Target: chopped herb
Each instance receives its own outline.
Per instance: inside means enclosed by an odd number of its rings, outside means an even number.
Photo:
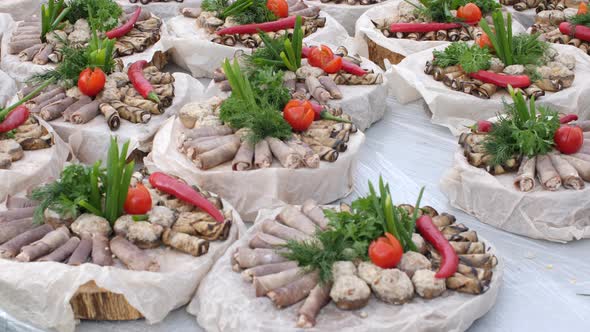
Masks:
[[[70,0],[68,4],[70,11],[67,16],[70,23],[74,24],[78,19],[87,19],[91,28],[101,32],[106,32],[120,25],[118,20],[123,13],[122,8],[113,0],[94,0],[90,1],[86,0]]]
[[[456,42],[451,44],[442,51],[433,51],[434,59],[433,64],[444,68],[450,66],[461,65],[464,71],[468,73],[476,72],[480,70],[486,70],[490,68],[492,56],[489,52],[488,48],[481,48],[475,44],[470,46],[470,45],[464,42]]]

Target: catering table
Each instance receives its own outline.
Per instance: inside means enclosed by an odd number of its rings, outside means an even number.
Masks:
[[[366,132],[366,139],[355,174],[355,187],[353,193],[344,200],[350,201],[367,190],[367,180],[376,181],[380,174],[390,183],[395,202],[414,202],[421,185],[426,187],[423,203],[442,211],[446,211],[455,215],[459,221],[466,224],[494,243],[499,252],[499,258],[505,260],[504,283],[495,306],[487,315],[475,322],[469,331],[537,331],[562,331],[575,332],[590,331],[590,239],[566,244],[560,244],[534,240],[510,234],[479,222],[474,218],[450,206],[446,198],[438,188],[439,179],[451,165],[456,147],[456,138],[445,128],[431,124],[422,102],[402,106],[391,98],[388,102],[391,111],[386,113],[385,118]],[[194,317],[188,314],[184,308],[179,308],[159,324],[147,325],[143,320],[127,322],[84,322],[78,326],[78,331],[202,331]],[[0,332],[11,331],[40,331],[33,327],[14,320],[0,309]]]

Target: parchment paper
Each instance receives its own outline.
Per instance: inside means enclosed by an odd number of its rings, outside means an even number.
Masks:
[[[340,310],[332,303],[322,309],[317,318],[316,327],[304,331],[348,331],[352,332],[367,331],[397,331],[401,332],[420,331],[464,331],[478,318],[486,314],[493,306],[502,283],[504,263],[501,257],[493,275],[489,290],[485,293],[477,296],[459,293],[454,291],[446,291],[441,297],[431,300],[425,300],[416,296],[411,302],[403,305],[393,305],[382,302],[373,297],[367,306],[359,310],[351,311]],[[188,308],[188,312],[196,316],[199,325],[208,331],[302,331],[301,327],[296,329],[297,311],[303,302],[278,311],[267,297],[255,297],[253,284],[243,280],[241,274],[232,271],[230,260],[232,254],[238,247],[247,246],[249,240],[261,227],[260,221],[277,215],[281,209],[261,210],[256,219],[257,223],[220,258],[202,282]],[[361,311],[368,314],[367,318],[360,318]]]
[[[174,73],[175,81],[175,95],[172,105],[166,109],[163,115],[153,115],[149,122],[145,124],[135,124],[121,118],[121,126],[115,131],[110,130],[103,115],[99,115],[91,121],[83,125],[77,125],[60,118],[51,122],[57,133],[70,144],[73,152],[80,162],[91,164],[98,160],[106,160],[111,135],[116,135],[121,143],[130,139],[129,153],[136,149],[146,152],[151,151],[151,142],[154,135],[167,119],[177,113],[179,109],[187,103],[197,99],[203,94],[204,88],[200,82],[187,74],[181,73]]]
[[[16,20],[22,20],[27,17],[36,14],[38,14],[42,0],[2,0],[0,3],[0,13],[6,13],[12,16]]]
[[[22,62],[18,57],[18,53],[13,55],[8,53],[8,44],[13,32],[16,28],[18,22],[12,21],[9,25],[7,32],[2,35],[0,68],[6,72],[20,83],[24,83],[33,75],[42,73],[48,70],[55,68],[56,65],[50,62],[45,65],[41,65],[35,64],[31,61]],[[120,58],[126,66],[136,61],[141,60],[151,61],[153,54],[157,51],[164,51],[162,39],[166,38],[167,33],[166,26],[163,21],[160,30],[160,40],[140,53],[135,53],[131,55]]]
[[[138,1],[137,3],[130,3],[129,0],[116,0],[118,4],[124,8],[139,5],[148,9],[155,15],[165,20],[175,16],[179,15],[180,10],[183,8],[191,7],[195,8],[200,6],[201,0],[185,0],[182,2],[177,2],[174,0],[168,0],[168,2],[152,2],[146,5],[142,4]]]
[[[17,88],[16,83],[12,78],[2,71],[0,71],[0,108],[7,106],[8,101],[12,99],[17,92]],[[0,23],[2,18],[3,15],[0,15]]]
[[[231,244],[244,234],[245,227],[238,213],[224,200],[224,208],[231,210],[234,222],[227,240],[210,242],[208,254],[196,257],[173,250],[161,248],[146,250],[150,256],[155,257],[160,265],[161,272],[130,271],[124,268],[118,260],[115,267],[103,267],[88,263],[77,267],[53,262],[44,262],[22,263],[0,259],[0,301],[3,305],[3,309],[19,320],[27,321],[43,328],[52,328],[62,332],[74,332],[76,323],[69,301],[79,287],[89,281],[94,280],[98,287],[104,288],[112,292],[124,295],[127,301],[144,316],[150,325],[163,320],[169,312],[189,302],[199,283],[210,269],[215,261],[224,253]]]
[[[316,6],[331,16],[337,21],[346,29],[348,34],[352,36],[355,32],[355,25],[360,16],[368,10],[380,4],[364,5],[349,5],[344,2],[337,4],[333,2],[323,3],[318,0],[306,0],[305,3],[310,6]],[[387,1],[389,0],[382,0]]]
[[[32,151],[24,151],[24,157],[21,159],[12,163],[11,167],[7,169],[0,169],[0,202],[4,201],[7,195],[13,195],[20,192],[42,183],[50,179],[54,179],[58,177],[70,153],[69,147],[55,132],[46,122],[38,118],[41,124],[47,128],[49,132],[53,134],[54,144],[51,148]]]
[[[587,182],[584,190],[575,190],[561,189],[556,192],[545,191],[538,182],[534,191],[527,193],[521,192],[514,188],[513,183],[515,173],[494,176],[481,169],[469,165],[460,148],[455,153],[453,167],[446,172],[441,180],[440,188],[448,197],[452,205],[474,216],[482,222],[507,231],[533,238],[561,242],[590,238],[590,187]]]
[[[371,20],[391,17],[398,12],[399,5],[405,2],[404,0],[391,0],[373,7],[362,15],[360,17],[356,23],[355,38],[359,46],[359,51],[361,55],[368,57],[368,48],[366,39],[369,39],[378,45],[393,52],[406,56],[428,49],[438,46],[448,44],[448,41],[415,41],[407,39],[389,38],[385,37],[382,32],[375,27]],[[517,21],[513,20],[512,27],[514,33],[524,33],[526,29]]]
[[[338,157],[337,161],[332,163],[321,161],[319,168],[315,169],[304,168],[296,169],[283,168],[275,158],[270,168],[245,171],[232,171],[230,162],[226,163],[205,171],[198,170],[191,161],[177,150],[177,143],[182,127],[180,121],[175,118],[170,118],[158,132],[154,139],[153,150],[144,162],[150,173],[158,170],[181,177],[202,187],[206,190],[218,193],[232,204],[246,222],[253,221],[259,209],[266,207],[274,207],[286,204],[302,204],[307,198],[313,198],[321,204],[329,203],[345,196],[350,192],[353,184],[352,174],[358,152],[360,147],[364,141],[364,136],[360,131],[351,135],[347,150]]]
[[[207,77],[212,78],[213,71],[217,68],[221,66],[222,61],[226,58],[232,58],[237,51],[241,51],[247,53],[251,53],[251,49],[243,47],[231,47],[214,43],[210,41],[213,37],[207,33],[204,29],[197,28],[196,19],[182,16],[178,16],[170,19],[167,23],[168,25],[169,36],[163,40],[164,45],[166,49],[171,49],[174,62],[183,68],[190,71],[194,77]],[[319,29],[314,33],[304,39],[305,44],[315,42],[336,45],[343,45],[348,36],[346,30],[333,18],[326,13],[320,12],[320,16],[324,16],[327,18],[325,27]]]
[[[405,59],[397,65],[393,65],[393,73],[389,79],[392,94],[399,101],[404,104],[417,99],[423,97],[432,114],[432,122],[449,128],[454,135],[458,135],[462,129],[473,124],[475,120],[486,119],[494,116],[502,110],[502,98],[509,100],[509,95],[505,89],[500,89],[489,99],[482,99],[459,91],[455,91],[440,82],[435,81],[432,76],[424,73],[425,62],[432,59],[432,48],[415,54]],[[538,99],[538,103],[552,106],[555,110],[567,113],[576,113],[583,119],[590,117],[590,85],[588,81],[590,77],[590,58],[580,49],[564,45],[551,44],[561,55],[570,54],[576,58],[575,79],[571,87],[555,93],[548,92],[542,97]],[[444,49],[444,45],[433,49]]]

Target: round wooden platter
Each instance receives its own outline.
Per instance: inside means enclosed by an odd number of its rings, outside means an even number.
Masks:
[[[114,293],[102,288],[98,287],[94,281],[90,281],[80,287],[70,301],[76,319],[89,320],[103,320],[112,321],[135,320],[143,318],[142,314],[129,304],[125,297],[121,294]]]
[[[388,59],[391,64],[397,64],[402,61],[406,57],[398,53],[393,52],[379,45],[372,40],[367,38],[366,38],[368,46],[369,59],[378,65],[384,70],[386,70],[384,63],[384,59]]]

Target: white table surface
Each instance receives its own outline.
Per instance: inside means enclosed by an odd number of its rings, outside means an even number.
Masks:
[[[590,295],[590,239],[566,244],[559,244],[530,239],[510,234],[483,224],[462,212],[450,207],[446,198],[438,188],[438,180],[451,165],[456,144],[456,140],[447,129],[431,124],[421,102],[403,106],[389,99],[390,110],[382,121],[376,124],[366,132],[366,140],[355,174],[355,187],[352,195],[343,200],[348,201],[367,191],[367,179],[376,182],[380,173],[389,182],[396,202],[414,202],[420,187],[426,185],[424,204],[432,205],[440,212],[446,211],[455,215],[459,221],[476,230],[495,245],[499,252],[499,258],[505,260],[504,283],[494,307],[488,314],[474,323],[469,332],[555,331],[584,332],[590,331],[590,297],[577,294],[582,293]],[[90,332],[99,331],[202,331],[194,317],[188,314],[184,307],[172,312],[161,324],[147,325],[143,320],[128,322],[82,322],[76,331]],[[0,309],[0,332],[11,331],[40,331],[24,323],[17,322]]]

